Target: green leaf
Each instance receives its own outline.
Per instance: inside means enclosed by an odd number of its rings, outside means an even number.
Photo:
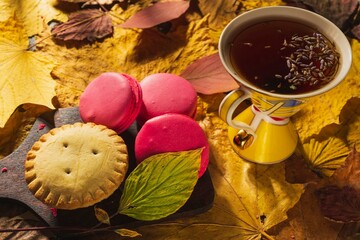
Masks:
[[[95,215],[98,221],[102,223],[109,224],[107,225],[111,225],[110,220],[108,213],[104,210],[100,208],[96,207],[94,207]]]
[[[121,236],[126,237],[135,237],[142,236],[141,234],[135,231],[123,228],[119,229],[117,229],[113,231]]]
[[[118,213],[132,217],[139,220],[145,220],[149,221],[163,218],[177,211],[182,206],[183,206],[190,196],[197,181],[202,149],[188,151],[163,153],[152,156],[148,158],[138,165],[135,169],[129,176],[125,182],[124,191],[121,197]]]

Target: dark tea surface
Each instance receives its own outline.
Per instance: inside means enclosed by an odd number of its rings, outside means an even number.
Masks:
[[[239,75],[247,81],[260,88],[271,92],[283,94],[297,94],[309,92],[320,88],[332,80],[337,71],[339,63],[339,55],[334,46],[327,38],[317,31],[307,26],[295,22],[280,20],[275,20],[259,23],[251,26],[239,33],[231,45],[230,54],[230,58],[232,63]]]

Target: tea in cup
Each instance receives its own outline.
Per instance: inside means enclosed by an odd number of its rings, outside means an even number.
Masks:
[[[335,87],[344,79],[350,68],[352,59],[352,52],[349,42],[340,29],[326,18],[310,11],[293,7],[278,6],[260,8],[243,13],[231,21],[222,32],[219,43],[219,52],[221,60],[226,69],[239,84],[240,88],[233,91],[224,98],[219,108],[219,115],[229,126],[229,137],[235,151],[243,158],[258,163],[275,163],[287,159],[294,151],[297,144],[297,134],[289,118],[299,110],[308,98],[322,94]],[[252,105],[234,118],[234,113],[238,107],[245,99],[251,99]]]

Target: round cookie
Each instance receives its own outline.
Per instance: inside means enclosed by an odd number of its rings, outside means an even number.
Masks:
[[[86,88],[80,98],[79,110],[81,118],[85,122],[95,122],[93,123],[104,125],[112,129],[118,133],[125,131],[135,120],[140,110],[142,102],[142,93],[140,85],[135,79],[128,75],[112,72],[108,72],[102,74],[91,82]]]
[[[209,144],[206,135],[195,120],[185,115],[179,114],[166,114],[152,118],[147,121],[140,130],[135,140],[135,153],[137,164],[141,163],[145,159],[156,154],[168,152],[173,152],[191,150],[199,148],[203,148],[201,156],[201,165],[199,171],[199,178],[203,175],[208,165],[209,159]]]
[[[25,178],[29,189],[39,200],[52,207],[60,209],[76,209],[90,206],[108,197],[118,188],[125,177],[128,167],[128,157],[127,148],[122,138],[114,131],[102,125],[97,125],[93,123],[78,123],[71,125],[65,125],[54,129],[40,137],[39,141],[35,142],[28,154],[25,163]]]
[[[168,113],[177,113],[186,115],[191,117],[195,117],[197,102],[197,93],[191,84],[185,79],[177,75],[166,73],[156,73],[158,74],[153,74],[146,77],[140,82],[143,94],[143,103],[137,119],[137,122],[142,126],[148,119]]]

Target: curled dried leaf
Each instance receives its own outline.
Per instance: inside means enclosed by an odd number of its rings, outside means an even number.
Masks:
[[[126,237],[135,237],[142,236],[141,234],[133,230],[125,229],[126,228],[123,228],[119,229],[113,231],[121,236]]]
[[[91,41],[105,37],[113,33],[112,21],[110,16],[104,12],[96,9],[89,9],[76,12],[69,15],[69,21],[58,25],[53,28],[52,33],[55,38],[66,41],[72,40],[76,40],[78,41],[82,40],[87,39]]]
[[[96,217],[99,222],[104,223],[110,225],[110,219],[108,213],[104,210],[100,208],[95,206],[94,208],[95,214]]]

